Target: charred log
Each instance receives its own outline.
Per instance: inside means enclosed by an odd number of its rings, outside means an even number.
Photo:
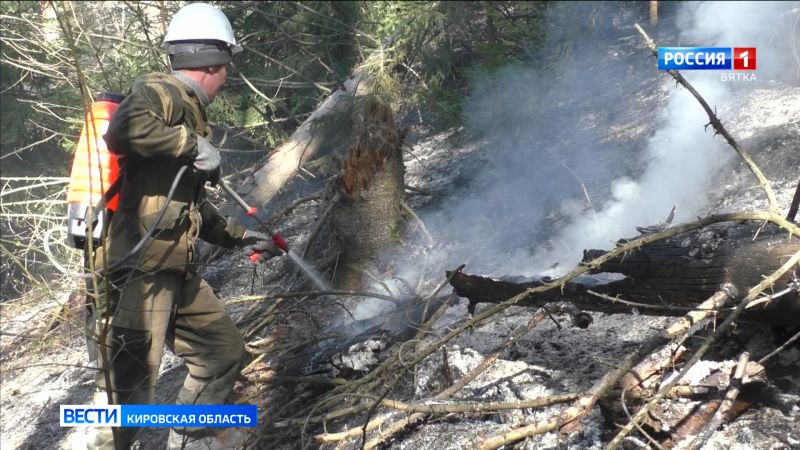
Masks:
[[[515,296],[530,288],[542,286],[545,282],[539,281],[526,282],[518,283],[499,280],[495,280],[490,278],[472,275],[468,275],[461,272],[452,273],[447,271],[446,275],[452,280],[450,282],[457,294],[469,300],[468,312],[473,315],[477,304],[482,302],[493,303],[497,303]],[[523,300],[518,304],[521,306],[539,306],[544,302],[540,299],[534,298],[528,298]],[[550,301],[557,301],[550,293]]]
[[[624,279],[594,286],[587,285],[586,279],[576,279],[566,284],[565,288],[530,295],[518,305],[540,307],[548,302],[568,300],[583,310],[611,313],[631,311],[632,306],[613,303],[588,295],[587,289],[652,306],[639,309],[642,314],[679,315],[684,314],[671,306],[693,307],[715,292],[725,283],[731,283],[743,294],[800,250],[800,240],[791,237],[773,226],[747,223],[736,223],[732,225],[718,224],[653,243],[607,263],[593,273],[610,272],[626,275]],[[452,279],[451,284],[459,295],[470,299],[470,311],[480,302],[500,303],[530,288],[541,286],[550,280],[545,279],[526,283],[514,283],[458,273]],[[800,314],[800,302],[793,274],[787,274],[774,285],[773,292],[782,294],[743,314],[745,320],[778,325],[796,325]],[[587,250],[584,255],[584,263],[606,253],[601,250]]]
[[[452,275],[451,284],[458,296],[469,299],[468,312],[473,314],[478,303],[500,303],[522,293],[528,289],[543,286],[552,280],[546,279],[528,282],[516,282],[500,280],[474,275],[469,275],[460,272]],[[587,294],[588,285],[577,282],[568,282],[563,290],[555,289],[542,293],[534,293],[521,300],[516,305],[530,307],[542,307],[553,302],[569,301],[582,310],[610,313],[628,313],[633,309],[625,304],[605,302]],[[686,311],[678,311],[662,305],[654,304],[652,308],[640,311],[646,314],[671,315],[678,316],[683,315]]]
[[[771,224],[761,227],[757,222],[739,224],[717,224],[695,232],[687,233],[651,244],[607,263],[595,272],[611,272],[623,274],[627,278],[596,288],[600,292],[622,296],[627,299],[649,303],[663,302],[683,306],[696,304],[718,289],[722,283],[731,283],[742,293],[762,281],[763,277],[773,271],[800,250],[800,240],[791,237]],[[795,275],[790,273],[778,280],[773,287],[773,293],[785,292],[785,294],[770,301],[762,307],[744,313],[746,319],[778,325],[796,325],[800,312],[800,298],[797,291],[787,290]],[[588,261],[605,252],[599,250],[589,250],[584,253],[584,261]]]

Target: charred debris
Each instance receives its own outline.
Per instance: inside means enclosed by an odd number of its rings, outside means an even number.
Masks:
[[[519,281],[500,280],[463,273],[463,266],[447,272],[437,287],[426,294],[408,285],[401,295],[385,286],[385,293],[367,292],[364,280],[394,269],[380,256],[399,243],[404,227],[419,220],[404,201],[403,139],[389,106],[362,90],[369,80],[360,78],[335,94],[268,164],[296,170],[302,164],[311,164],[329,177],[313,200],[319,201],[317,221],[302,253],[335,255],[319,261],[319,269],[334,275],[335,289],[329,292],[301,291],[257,298],[274,300],[258,321],[243,323],[253,360],[244,371],[243,401],[271,402],[252,448],[271,448],[295,441],[300,447],[373,448],[385,446],[430,421],[457,421],[511,411],[541,411],[536,418],[509,428],[491,428],[470,444],[486,449],[512,445],[527,438],[552,432],[564,441],[588,431],[586,421],[598,405],[607,425],[601,436],[607,448],[672,447],[699,448],[717,428],[748,409],[765,404],[791,410],[768,375],[771,360],[795,341],[800,309],[800,230],[795,221],[800,185],[787,217],[782,216],[769,181],[688,81],[675,71],[669,74],[693,94],[709,115],[709,125],[728,142],[752,170],[768,200],[768,210],[709,216],[690,223],[672,224],[672,213],[663,224],[640,227],[640,237],[620,239],[612,251],[585,249],[583,262],[562,278]],[[593,312],[641,314],[672,317],[614,361],[588,389],[563,391],[501,403],[463,396],[464,388],[500,361],[518,341],[543,321],[567,316],[572,327],[591,328]],[[278,313],[294,298],[318,298],[336,302],[345,297],[372,297],[395,306],[393,312],[370,319],[355,321],[290,348],[277,346],[280,331],[258,338],[267,327],[279,330]],[[447,345],[460,335],[492,321],[510,307],[528,307],[533,315],[527,323],[507,332],[501,342],[467,370],[455,370]],[[732,329],[748,322],[774,326],[784,331],[773,352],[754,361],[746,351],[734,356],[723,349]],[[271,199],[288,178],[267,181],[267,171],[252,182],[250,198],[263,204]],[[469,300],[468,316],[442,326],[440,320],[459,297]],[[354,130],[338,147],[322,148],[319,133],[341,133],[342,129]],[[439,389],[419,396],[418,378],[437,377]],[[333,117],[338,125],[326,128],[322,115]],[[650,49],[655,43],[639,28]],[[611,282],[600,274],[618,274]]]

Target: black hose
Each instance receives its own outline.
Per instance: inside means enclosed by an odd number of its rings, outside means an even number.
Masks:
[[[155,221],[143,238],[123,257],[114,264],[105,269],[105,271],[111,271],[120,267],[124,261],[142,249],[147,240],[151,238],[158,225],[163,218],[164,215],[182,177],[189,166],[184,164],[179,170],[174,179],[166,198],[164,206],[161,209]]]
[[[800,183],[799,181],[792,201],[790,205],[789,211],[786,218],[790,221],[797,222],[795,218],[800,207]]]
[[[106,272],[110,272],[118,268],[129,258],[139,251],[152,236],[163,217],[182,177],[189,167],[187,164],[180,168],[173,181],[169,191],[166,197],[165,204],[161,209],[153,224],[144,236],[138,241],[136,245],[123,256],[120,260],[108,267],[97,271],[98,275]],[[45,233],[44,238],[44,246],[45,252],[50,260],[58,270],[67,275],[78,278],[91,278],[95,274],[87,273],[76,273],[67,271],[55,258],[50,250],[49,241],[49,237],[52,231],[58,228],[54,228]]]

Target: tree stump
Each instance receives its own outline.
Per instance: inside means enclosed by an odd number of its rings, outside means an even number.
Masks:
[[[354,141],[343,155],[334,158],[340,173],[333,186],[340,196],[331,212],[331,224],[336,247],[339,255],[334,282],[338,287],[346,289],[362,289],[365,269],[379,274],[387,269],[379,259],[392,247],[397,245],[403,232],[404,222],[401,215],[401,203],[404,197],[404,168],[402,159],[401,142],[391,108],[372,95],[355,99],[352,118]]]

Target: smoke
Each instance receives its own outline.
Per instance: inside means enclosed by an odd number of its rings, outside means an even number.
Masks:
[[[634,179],[623,177],[612,180],[612,197],[597,212],[573,214],[564,230],[553,239],[562,241],[574,249],[593,248],[608,249],[614,239],[630,235],[636,225],[648,225],[662,222],[673,204],[678,208],[675,219],[679,222],[689,220],[703,213],[708,201],[706,193],[710,181],[735,155],[720,139],[715,139],[700,126],[709,120],[698,102],[685,89],[681,88],[671,94],[659,120],[662,125],[646,142],[645,157],[647,165],[641,175]],[[725,83],[717,73],[689,72],[684,74],[710,105],[723,105],[732,103],[735,97],[776,82],[798,82],[797,52],[788,51],[797,41],[798,6],[779,2],[736,3],[724,2],[693,3],[689,1],[678,13],[681,46],[757,47],[760,82]],[[532,267],[538,272],[546,269],[541,263],[555,261],[561,267],[553,272],[560,273],[572,266],[580,255],[539,248],[534,254]],[[671,78],[661,82],[671,83]],[[661,42],[665,47],[671,43]]]
[[[756,47],[758,60],[757,73],[761,87],[767,82],[780,82],[798,85],[800,81],[800,2],[765,2],[687,2],[679,12],[677,22],[683,39],[689,42],[688,46],[708,43],[728,47]],[[733,84],[733,88],[753,88],[755,84]]]
[[[714,142],[701,126],[709,120],[697,102],[688,92],[678,91],[668,100],[661,119],[662,126],[647,140],[644,153],[647,165],[639,178],[621,177],[611,180],[611,198],[595,210],[570,215],[566,226],[553,240],[561,242],[571,250],[568,254],[558,248],[539,248],[532,257],[535,271],[544,271],[547,267],[536,263],[541,262],[548,264],[559,263],[558,273],[570,268],[580,259],[582,249],[596,248],[609,249],[615,240],[637,234],[634,227],[657,224],[665,220],[672,207],[677,206],[675,221],[690,220],[698,214],[706,204],[705,191],[716,172],[723,167],[731,155],[718,140]],[[695,87],[713,104],[723,96],[724,91],[721,87],[710,82],[698,82]]]
[[[454,194],[440,211],[423,216],[434,235],[450,243],[425,253],[433,267],[450,268],[462,262],[469,262],[468,271],[491,275],[523,275],[562,274],[576,265],[587,248],[609,249],[617,239],[637,235],[635,227],[662,223],[675,205],[675,222],[687,221],[707,213],[709,184],[736,154],[703,126],[709,121],[698,102],[684,88],[676,88],[670,76],[656,71],[656,61],[648,55],[632,25],[636,19],[616,10],[606,29],[582,30],[583,37],[565,36],[575,43],[573,55],[547,76],[530,68],[514,66],[473,81],[474,89],[465,105],[465,127],[479,142],[484,156],[466,176],[468,187]],[[683,73],[711,105],[731,104],[734,95],[780,83],[797,83],[799,75],[796,3],[690,2],[681,6],[674,19],[675,29],[660,34],[659,46],[758,47],[758,82],[722,82],[719,73]],[[398,275],[416,279],[419,275],[419,264],[411,264]],[[556,30],[576,30],[569,24],[555,24]],[[591,4],[576,2],[576,8],[590,8]]]

